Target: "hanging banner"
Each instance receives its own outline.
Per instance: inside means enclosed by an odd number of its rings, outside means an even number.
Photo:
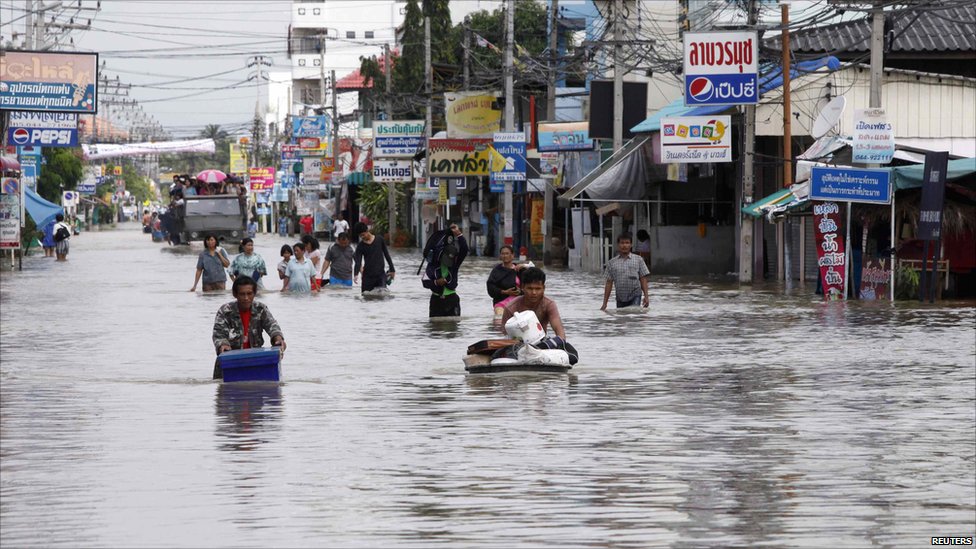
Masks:
[[[271,191],[274,186],[274,167],[253,167],[248,170],[251,192],[260,192]]]
[[[531,200],[531,206],[530,229],[530,240],[532,245],[544,245],[545,233],[543,229],[544,219],[544,200]]]
[[[711,163],[732,161],[732,134],[730,130],[731,116],[661,118],[660,147],[660,155],[661,163]]]
[[[424,146],[425,121],[421,120],[403,120],[399,121],[373,121],[374,134],[373,141],[373,156],[377,158],[410,158],[416,155]]]
[[[77,146],[78,140],[78,115],[73,113],[39,112],[20,112],[16,111],[10,113],[8,133],[8,141],[19,146],[29,145],[40,146],[67,147]]]
[[[477,176],[489,175],[491,164],[491,139],[431,139],[428,150],[428,172],[430,176],[446,177]]]
[[[539,122],[538,127],[538,151],[563,151],[592,150],[594,146],[594,140],[589,138],[589,121],[579,122]]]
[[[92,114],[97,112],[98,53],[60,53],[7,50],[0,57],[0,110],[39,111]]]
[[[494,133],[500,130],[502,111],[497,104],[499,94],[495,92],[451,93],[444,93],[446,106],[447,138],[491,138]]]
[[[862,260],[862,265],[861,284],[858,295],[860,300],[874,300],[885,299],[889,294],[889,284],[891,275],[890,258],[880,258],[865,256]]]
[[[685,106],[758,104],[759,95],[758,74],[758,40],[756,31],[685,32],[683,36],[684,42],[684,92]]]
[[[815,200],[886,204],[891,203],[891,192],[890,171],[885,169],[829,168],[814,165],[811,170],[810,183],[810,199]]]
[[[835,202],[813,202],[814,228],[821,281],[825,300],[839,300],[844,299],[844,279],[846,275],[846,256],[839,203]]]
[[[919,209],[919,221],[917,233],[917,238],[921,240],[939,240],[941,236],[942,220],[944,205],[944,199],[948,158],[948,152],[941,151],[939,152],[927,152],[925,156],[924,175],[921,199]]]
[[[213,139],[199,139],[197,140],[188,140],[123,144],[104,144],[82,145],[84,160],[94,160],[117,157],[123,157],[153,154],[167,154],[181,152],[215,153],[215,143]]]
[[[854,127],[852,149],[852,163],[889,164],[893,159],[895,148],[895,139],[893,127],[888,120],[884,109],[878,108],[874,109],[858,109],[854,111]]]
[[[246,157],[242,148],[239,144],[231,143],[229,146],[230,156],[229,154],[230,162],[230,173],[241,174],[247,173],[248,169]]]

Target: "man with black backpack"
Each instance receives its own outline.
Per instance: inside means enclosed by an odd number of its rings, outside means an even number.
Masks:
[[[56,214],[56,222],[53,229],[53,234],[55,242],[55,250],[58,261],[65,261],[69,250],[69,240],[71,236],[71,228],[65,221],[64,214]]]
[[[460,316],[460,300],[456,292],[458,281],[458,271],[469,250],[466,240],[456,224],[452,224],[449,231],[440,236],[439,240],[434,243],[429,252],[428,264],[422,279],[423,286],[432,292],[429,304],[429,314],[430,318]]]

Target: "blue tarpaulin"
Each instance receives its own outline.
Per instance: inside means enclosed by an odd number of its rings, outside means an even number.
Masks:
[[[28,187],[24,187],[25,207],[28,213],[35,223],[38,228],[46,226],[49,222],[55,219],[56,215],[63,214],[63,208],[46,200]]]

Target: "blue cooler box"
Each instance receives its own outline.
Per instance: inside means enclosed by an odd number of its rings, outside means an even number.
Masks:
[[[280,381],[280,353],[278,347],[271,348],[258,348],[227,351],[218,356],[218,360],[223,372],[223,378],[224,382],[249,381]]]

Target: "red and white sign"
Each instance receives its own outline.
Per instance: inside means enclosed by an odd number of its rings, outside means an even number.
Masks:
[[[274,186],[274,167],[253,167],[249,169],[250,189],[253,192],[262,192],[272,190]]]
[[[819,267],[824,298],[826,300],[840,300],[845,299],[844,295],[845,279],[847,269],[845,248],[839,204],[835,202],[813,202],[814,227]]]
[[[298,144],[301,149],[316,149],[320,148],[320,139],[317,137],[302,137],[298,139]]]

